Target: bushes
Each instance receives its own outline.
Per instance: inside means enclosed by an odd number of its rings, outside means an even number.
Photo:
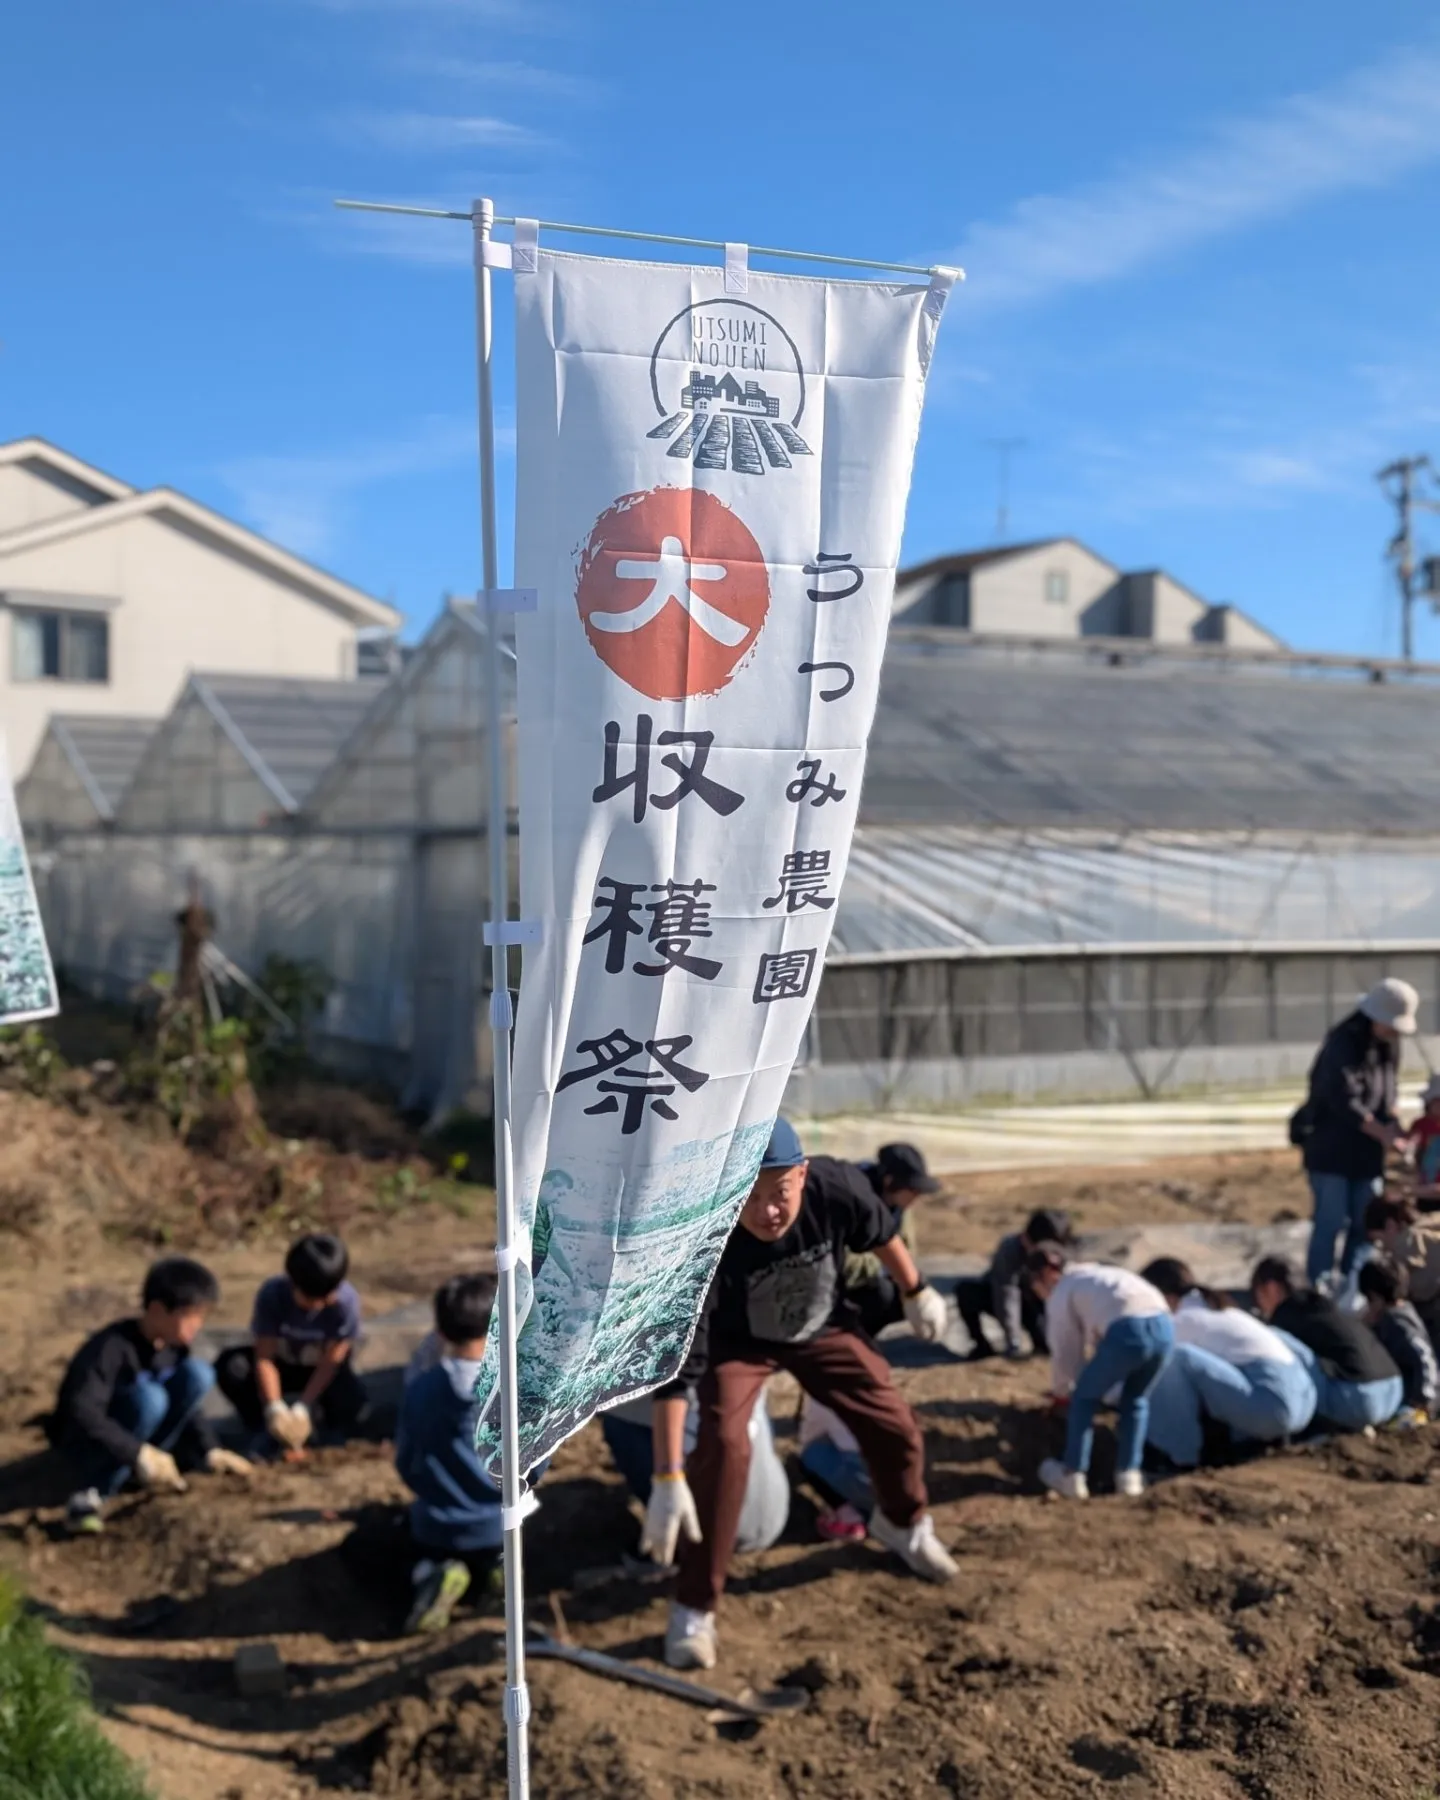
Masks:
[[[88,1705],[84,1675],[70,1657],[46,1643],[40,1623],[24,1611],[19,1592],[10,1580],[0,1575],[0,1800],[153,1800],[152,1791],[134,1766],[104,1737]]]

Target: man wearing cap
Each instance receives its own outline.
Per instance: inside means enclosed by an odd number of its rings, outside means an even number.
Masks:
[[[922,1153],[911,1144],[897,1143],[881,1146],[873,1161],[856,1164],[894,1219],[898,1237],[918,1264],[918,1247],[913,1208],[917,1200],[940,1191],[942,1184],[929,1173]],[[847,1298],[857,1311],[863,1328],[872,1336],[904,1318],[904,1298],[898,1286],[876,1252],[848,1252],[843,1272]]]
[[[847,1426],[861,1446],[877,1499],[869,1531],[923,1578],[945,1582],[958,1570],[935,1534],[924,1483],[924,1442],[915,1416],[894,1385],[888,1363],[861,1329],[843,1294],[842,1267],[847,1250],[876,1251],[904,1295],[904,1311],[918,1337],[933,1341],[947,1326],[946,1308],[938,1293],[924,1285],[887,1209],[858,1167],[824,1157],[807,1159],[792,1125],[777,1119],[755,1183],[723,1252],[702,1310],[689,1359],[674,1382],[659,1391],[654,1408],[655,1478],[642,1542],[659,1561],[669,1561],[679,1542],[678,1577],[665,1644],[666,1661],[676,1668],[713,1668],[717,1652],[715,1613],[732,1556],[751,1452],[748,1421],[754,1398],[770,1374],[782,1367]],[[698,1388],[699,1434],[687,1471],[682,1452],[687,1388]]]
[[[1312,1066],[1307,1099],[1291,1121],[1291,1137],[1300,1148],[1313,1197],[1314,1219],[1306,1270],[1312,1286],[1328,1279],[1334,1268],[1337,1240],[1345,1232],[1342,1272],[1348,1274],[1365,1243],[1364,1216],[1367,1203],[1382,1191],[1385,1154],[1402,1134],[1394,1114],[1401,1039],[1416,1033],[1419,995],[1411,985],[1392,977],[1379,982],[1362,998],[1357,1010],[1330,1029]]]

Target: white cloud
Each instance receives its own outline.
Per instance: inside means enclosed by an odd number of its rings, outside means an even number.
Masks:
[[[540,134],[507,120],[495,117],[436,114],[414,111],[348,113],[331,121],[335,134],[352,143],[362,143],[393,152],[419,154],[460,151],[478,148],[501,149],[533,149],[548,141]]]
[[[976,225],[954,256],[969,273],[965,309],[1037,300],[1074,288],[1112,281],[1196,245],[1288,213],[1325,196],[1379,186],[1440,156],[1440,51],[1410,48],[1390,54],[1332,86],[1292,97],[1258,114],[1222,123],[1191,153],[1133,168],[1071,194],[1035,196],[1019,202],[1006,220]]]
[[[409,435],[332,452],[250,457],[231,462],[220,470],[221,478],[236,496],[241,516],[261,533],[297,553],[314,557],[330,551],[351,505],[364,490],[398,479],[449,468],[477,455],[476,425],[472,419],[437,417],[426,420]]]
[[[533,93],[559,98],[585,98],[598,92],[597,84],[587,78],[521,61],[481,61],[453,55],[421,55],[406,59],[405,66],[409,72],[425,77],[515,93]]]

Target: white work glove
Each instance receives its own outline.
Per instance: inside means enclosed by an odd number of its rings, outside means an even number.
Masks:
[[[185,1493],[188,1485],[180,1472],[173,1456],[168,1452],[149,1444],[143,1444],[140,1449],[135,1466],[136,1475],[146,1489]]]
[[[302,1401],[288,1404],[281,1399],[267,1404],[265,1411],[265,1425],[271,1436],[286,1448],[297,1450],[302,1448],[312,1434],[313,1425],[308,1409]]]
[[[949,1312],[943,1297],[930,1285],[924,1285],[904,1299],[904,1315],[916,1337],[925,1342],[933,1342],[943,1337],[949,1327]]]
[[[673,1564],[681,1532],[692,1543],[701,1543],[702,1535],[694,1499],[683,1472],[654,1476],[640,1542],[640,1550],[662,1566]]]
[[[235,1475],[248,1480],[254,1475],[254,1467],[247,1458],[223,1447],[214,1447],[207,1452],[203,1463],[207,1473]]]

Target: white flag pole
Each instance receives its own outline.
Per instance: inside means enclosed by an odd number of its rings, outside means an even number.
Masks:
[[[492,376],[492,275],[485,259],[494,223],[494,202],[485,197],[472,203],[476,287],[480,483],[485,623],[486,748],[488,781],[487,837],[489,856],[491,972],[490,1024],[492,1029],[494,1166],[496,1195],[503,1556],[506,1625],[506,1711],[509,1800],[530,1800],[528,1726],[530,1706],[525,1670],[521,1484],[518,1433],[511,1065],[512,1014],[505,923],[509,913],[508,804],[502,731]]]

